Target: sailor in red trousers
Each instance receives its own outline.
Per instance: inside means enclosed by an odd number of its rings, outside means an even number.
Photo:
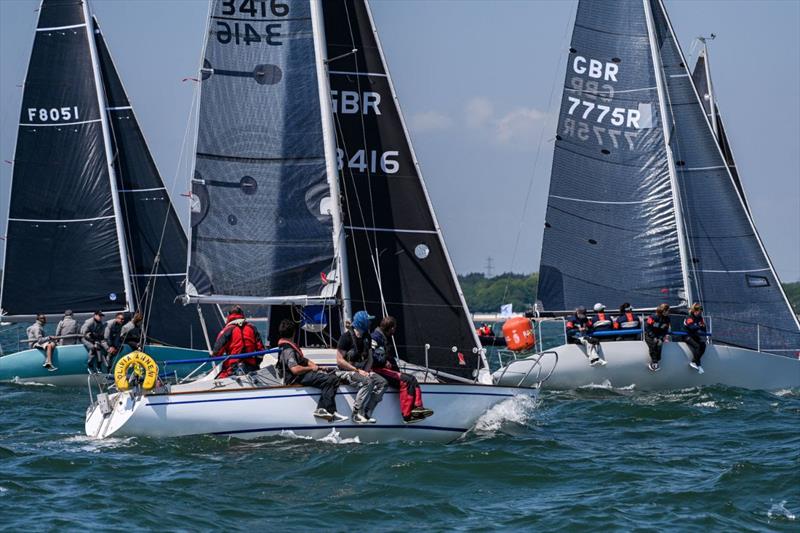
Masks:
[[[416,378],[412,375],[400,372],[395,355],[389,353],[388,341],[394,334],[397,328],[396,321],[393,317],[387,316],[382,319],[379,327],[374,330],[372,334],[373,363],[372,370],[387,379],[390,384],[399,388],[400,405],[404,423],[415,423],[434,414],[433,410],[423,407],[422,393]]]

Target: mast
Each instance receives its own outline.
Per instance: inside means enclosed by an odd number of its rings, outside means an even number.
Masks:
[[[714,134],[718,141],[720,138],[717,119],[717,112],[714,93],[710,71],[710,67],[708,53],[707,40],[704,36],[699,38],[703,45],[702,53],[705,61],[704,62],[705,72],[709,98],[709,105],[711,112],[711,123]]]
[[[677,175],[671,145],[672,137],[671,130],[667,126],[666,91],[663,76],[663,69],[657,41],[655,25],[649,0],[642,0],[647,26],[659,100],[659,105],[672,191],[673,202],[677,229],[679,249],[681,260],[685,300],[689,306],[694,300],[688,273],[690,266],[683,217],[683,212],[678,188]]]
[[[320,108],[326,165],[326,172],[331,194],[331,212],[333,224],[333,234],[334,254],[337,260],[338,276],[342,294],[344,321],[349,320],[352,315],[348,266],[345,240],[346,236],[343,229],[342,216],[341,195],[339,185],[339,175],[336,152],[336,142],[331,103],[331,94],[328,69],[327,45],[321,0],[311,0],[311,7],[312,24],[319,91]]]
[[[101,78],[96,42],[92,34],[93,30],[88,8],[88,0],[84,0],[82,5],[86,27],[86,33],[89,44],[93,72],[100,111],[101,123],[104,141],[104,147],[109,175],[113,209],[116,226],[125,294],[126,308],[129,311],[133,310],[132,300],[136,300],[136,296],[132,289],[127,247],[125,237],[117,183],[117,178],[113,162],[113,155],[111,151],[111,140],[110,127],[108,121],[108,107],[104,84]]]

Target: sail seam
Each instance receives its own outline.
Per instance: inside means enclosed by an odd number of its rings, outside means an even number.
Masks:
[[[108,216],[96,217],[92,218],[72,219],[37,219],[15,218],[9,218],[8,221],[21,222],[30,222],[53,223],[59,223],[82,222],[87,222],[108,219],[113,219],[115,215],[110,215]]]
[[[86,23],[83,23],[79,24],[71,25],[55,27],[39,28],[36,29],[37,32],[48,31],[53,31],[69,29],[84,27],[86,26]]]
[[[672,201],[669,199],[654,199],[630,201],[604,201],[583,199],[567,197],[555,195],[550,195],[551,198],[554,198],[571,201],[587,203],[600,204],[629,205],[651,203],[662,203]]]
[[[166,187],[162,186],[162,187],[149,188],[133,189],[119,189],[118,192],[123,193],[149,192],[157,191],[162,190],[166,190]]]
[[[384,73],[375,73],[361,72],[339,71],[330,71],[329,69],[329,74],[338,75],[345,75],[362,76],[371,77],[369,76],[382,77],[389,77]]]
[[[756,272],[769,271],[769,268],[761,268],[759,269],[733,270],[712,270],[698,269],[694,269],[695,272],[712,273],[745,273]]]
[[[681,171],[696,171],[713,170],[724,169],[728,167],[725,165],[716,165],[718,166],[698,167],[694,167],[684,168],[678,169]]]
[[[167,277],[186,276],[187,274],[185,271],[180,273],[167,273],[145,274],[132,274],[131,277],[142,277],[146,278],[153,277]]]
[[[42,124],[34,123],[20,123],[19,126],[31,127],[48,126],[46,127],[61,126],[67,126],[83,124],[101,122],[101,119],[96,119],[92,120],[83,121],[75,122],[62,122],[50,124],[40,123]]]
[[[373,231],[381,232],[398,233],[412,233],[433,234],[437,234],[437,230],[421,230],[411,229],[389,228],[372,227],[354,226],[345,225],[344,227],[350,230]]]
[[[130,106],[120,106],[112,107],[108,107],[105,109],[109,111],[124,110],[131,110],[132,108],[132,106],[128,105]]]

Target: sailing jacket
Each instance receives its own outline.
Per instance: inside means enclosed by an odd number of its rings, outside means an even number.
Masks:
[[[645,324],[645,334],[650,337],[657,338],[662,338],[669,333],[670,325],[670,321],[668,316],[661,316],[655,313],[647,317]]]
[[[379,326],[373,332],[371,336],[371,348],[374,368],[399,369],[394,354],[389,352],[388,340],[385,334]]]
[[[614,323],[609,315],[604,312],[598,312],[592,324],[592,331],[604,331],[614,329]]]
[[[371,369],[373,362],[371,351],[371,341],[368,342],[364,336],[360,337],[356,336],[353,330],[347,330],[340,338],[337,346],[337,350],[342,352],[346,361],[358,369],[369,371]]]
[[[41,321],[37,320],[30,326],[26,329],[27,337],[30,346],[33,347],[39,343],[48,340],[48,338],[45,334],[44,325]]]
[[[136,325],[132,320],[126,323],[122,328],[120,334],[121,342],[128,344],[138,344],[141,339],[141,327]]]
[[[55,336],[59,337],[60,336],[73,335],[78,333],[78,327],[77,323],[72,316],[66,316],[57,324]],[[76,344],[78,339],[74,337],[59,340],[59,344],[64,345],[69,345]]]
[[[105,327],[102,321],[98,321],[94,320],[94,317],[90,317],[83,324],[80,332],[83,337],[83,339],[91,343],[97,342],[101,342],[103,339]]]
[[[121,332],[122,332],[123,324],[117,322],[115,318],[108,321],[104,330],[103,338],[104,340],[104,348],[108,349],[112,347],[118,349],[121,347],[122,343]]]
[[[684,321],[684,327],[688,335],[694,338],[699,339],[702,333],[706,333],[706,326],[702,314],[690,314]]]
[[[581,329],[582,327],[587,331],[592,327],[593,323],[587,316],[579,317],[576,314],[567,319],[566,325],[567,335],[569,337],[575,337],[582,334]]]
[[[625,312],[624,314],[617,317],[615,321],[615,327],[618,329],[635,329],[640,327],[640,321],[633,312]]]
[[[227,316],[226,325],[217,337],[213,350],[213,355],[218,356],[223,354],[235,355],[264,350],[264,346],[259,332],[254,326],[246,321],[244,315],[233,313]],[[260,358],[254,356],[242,359],[230,359],[223,361],[221,371],[218,377],[228,377],[239,362],[246,367],[257,369],[260,363]]]

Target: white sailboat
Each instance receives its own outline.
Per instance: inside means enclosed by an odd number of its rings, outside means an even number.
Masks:
[[[216,379],[212,373],[192,383],[159,386],[150,391],[105,392],[88,408],[85,433],[98,439],[114,435],[175,436],[209,434],[249,438],[288,432],[317,439],[334,432],[366,442],[396,440],[450,441],[462,435],[490,408],[517,395],[536,396],[539,383],[522,386],[494,386],[451,263],[413,152],[367,2],[360,0],[303,0],[233,3],[214,0],[211,4],[208,38],[204,52],[193,187],[191,253],[187,303],[243,303],[267,306],[272,328],[281,317],[302,316],[306,329],[336,337],[354,310],[365,309],[375,315],[395,315],[401,327],[392,342],[407,371],[417,374],[426,404],[436,414],[416,424],[403,423],[396,391],[387,393],[375,413],[377,424],[331,423],[312,417],[319,391],[315,388],[282,385],[270,360],[255,375]],[[354,390],[341,386],[337,395],[337,412],[350,417]],[[309,355],[313,359],[335,360],[335,349],[323,338],[324,347]]]
[[[607,365],[590,366],[583,346],[565,343],[552,350],[560,362],[547,386],[567,389],[606,382],[616,387],[634,385],[640,389],[668,389],[717,384],[756,389],[800,388],[800,326],[755,228],[715,102],[706,48],[692,76],[661,0],[621,0],[606,3],[581,0],[578,6],[558,124],[540,268],[539,295],[545,310],[562,315],[581,305],[590,308],[594,302],[603,302],[613,309],[625,301],[640,309],[652,309],[663,302],[683,311],[695,301],[703,304],[711,335],[702,363],[704,375],[689,367],[690,348],[683,342],[665,343],[660,372],[650,372],[648,350],[639,333],[623,337],[630,340],[600,342],[600,354]],[[499,383],[518,383],[538,358],[513,361],[494,375]],[[673,341],[679,341],[683,317],[675,317]]]

